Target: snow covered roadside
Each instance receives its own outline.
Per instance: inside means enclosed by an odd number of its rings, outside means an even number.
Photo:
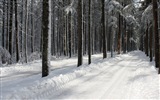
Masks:
[[[3,98],[1,97],[5,98],[5,95],[8,94],[12,93],[16,90],[18,90],[24,87],[26,87],[30,85],[36,81],[38,81],[36,80],[42,81],[41,76],[41,61],[36,61],[26,64],[17,64],[11,65],[4,67],[0,67],[0,89],[1,89],[0,93],[1,93],[0,97]],[[77,68],[77,57],[69,58],[69,59],[65,57],[63,59],[63,57],[61,58],[52,58],[51,65],[52,67],[50,68],[51,72],[49,76],[49,78],[53,77],[58,76],[63,73],[63,74],[71,72]],[[93,63],[95,61],[98,61],[102,59],[102,54],[96,54],[92,56]],[[87,56],[84,56],[83,63],[84,61],[84,65],[87,65]],[[7,95],[6,97],[8,98]]]
[[[129,99],[155,99],[159,100],[160,98],[160,75],[157,74],[158,72],[155,68],[154,62],[149,62],[149,58],[145,57],[147,56],[143,54],[140,55],[142,56],[139,56],[140,63],[136,65],[138,67],[133,69],[134,73],[132,74],[130,80],[129,78],[131,87],[131,93],[129,94],[133,94],[135,95],[130,97],[133,97]]]
[[[45,78],[41,78],[41,76],[40,75],[36,75],[29,78],[31,79],[27,81],[31,81],[33,82],[26,85],[28,86],[21,87],[21,85],[16,84],[15,83],[15,87],[17,85],[17,89],[15,88],[15,90],[12,90],[5,94],[2,93],[2,99],[25,99],[34,98],[38,98],[41,96],[38,94],[43,94],[44,91],[52,89],[52,91],[57,89],[63,85],[64,84],[72,80],[85,75],[86,74],[92,71],[103,70],[102,68],[101,70],[103,60],[100,60],[96,61],[92,64],[89,66],[88,66],[85,64],[82,66],[78,68],[75,65],[72,69],[68,67],[69,71],[68,69],[67,72],[60,72],[65,74],[55,74],[54,71],[50,73],[50,75],[49,76]],[[118,57],[111,60],[110,58],[108,62],[111,61],[110,63],[112,63],[115,61],[113,60],[117,60]],[[97,62],[100,61],[99,63]],[[74,62],[69,62],[72,63]],[[2,87],[3,89],[3,84]],[[31,66],[30,68],[32,68]],[[18,72],[20,72],[19,70]]]
[[[94,61],[90,66],[84,65],[78,68],[68,68],[64,73],[63,71],[65,70],[61,70],[60,69],[61,73],[56,73],[56,71],[52,71],[48,77],[44,78],[40,78],[40,75],[31,76],[27,81],[31,81],[30,82],[29,84],[24,84],[25,80],[21,84],[17,84],[13,82],[13,85],[8,85],[2,84],[2,96],[2,100],[7,99],[43,99],[48,97],[49,98],[55,99],[59,97],[63,97],[64,94],[62,93],[61,95],[60,91],[69,91],[68,89],[64,90],[64,86],[68,87],[70,89],[75,89],[71,87],[71,86],[77,82],[72,82],[75,80],[80,81],[84,79],[85,77],[87,81],[88,76],[93,77],[98,76],[103,78],[101,79],[107,78],[103,76],[107,76],[111,75],[113,78],[107,77],[109,81],[102,83],[106,86],[106,91],[103,86],[100,85],[99,90],[104,89],[104,91],[100,94],[97,93],[97,98],[99,94],[102,99],[104,98],[106,99],[116,97],[116,96],[112,94],[119,94],[116,89],[121,90],[124,88],[123,92],[122,98],[118,98],[121,99],[126,99],[124,98],[131,99],[158,99],[159,91],[159,84],[158,82],[159,78],[153,64],[148,62],[149,61],[142,52],[136,51],[137,52],[132,52],[128,54],[117,56],[114,58],[109,58],[104,60]],[[80,98],[74,98],[75,94],[70,94],[64,97],[66,100],[69,96],[71,96],[71,99],[78,99]],[[12,89],[14,90],[8,91],[6,93],[7,88],[10,88],[7,86],[12,86],[14,85],[16,87]],[[90,95],[86,93],[87,94],[82,94],[80,95],[84,95],[79,99],[87,99],[82,97],[85,95]],[[51,96],[56,93],[59,93],[58,96]],[[101,84],[96,81],[98,80],[92,80],[97,83],[95,84]],[[88,84],[93,85],[93,82]],[[89,91],[93,91],[92,88],[91,90],[87,90]],[[92,99],[96,99],[94,98],[89,98]],[[107,93],[107,97],[105,97],[106,95]],[[117,96],[117,98],[121,96]],[[127,95],[123,96],[125,94]],[[91,96],[94,97],[94,95]],[[101,73],[103,74],[98,74]],[[84,85],[86,84],[81,84]],[[84,87],[79,87],[82,88]]]

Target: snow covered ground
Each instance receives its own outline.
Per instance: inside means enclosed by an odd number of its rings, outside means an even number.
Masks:
[[[1,100],[10,99],[18,99],[22,100],[27,99],[36,99],[40,100],[53,99],[158,99],[160,94],[159,92],[160,88],[159,86],[160,80],[155,68],[154,67],[154,62],[150,63],[148,58],[143,53],[139,51],[135,51],[127,54],[117,56],[113,58],[102,59],[102,54],[92,55],[93,62],[91,65],[87,66],[87,57],[84,57],[84,65],[78,68],[76,66],[77,62],[77,58],[65,59],[55,60],[51,62],[52,67],[50,69],[50,75],[45,78],[41,78],[41,62],[39,61],[25,65],[14,65],[5,67],[1,67],[0,73],[1,83]]]

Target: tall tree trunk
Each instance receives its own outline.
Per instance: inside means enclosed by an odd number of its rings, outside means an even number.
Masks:
[[[71,28],[72,30],[71,25],[72,24],[71,21],[72,13],[70,12],[68,16],[69,20],[68,18],[69,23],[68,21],[69,26],[68,24],[69,30],[69,58],[71,58],[72,54],[72,49],[71,45],[72,41],[72,38],[71,31],[72,33]]]
[[[121,52],[121,15],[119,13],[119,22],[118,27],[119,25],[118,36],[118,54],[122,53]]]
[[[19,48],[19,34],[18,21],[18,14],[17,10],[18,8],[17,4],[17,0],[14,0],[15,4],[15,26],[16,40],[16,61],[18,62],[20,58],[19,51],[20,53]]]
[[[126,20],[124,23],[124,31],[125,29],[124,34],[124,48],[123,52],[126,53],[127,49],[127,31]]]
[[[78,9],[77,7],[78,11],[78,67],[82,65],[82,0],[78,0]]]
[[[34,50],[34,16],[33,18],[34,14],[33,16],[34,12],[33,8],[34,10],[33,5],[34,4],[33,0],[31,0],[31,14],[32,12],[31,17],[31,26],[32,24],[31,29],[31,51],[33,54]]]
[[[24,1],[25,0],[20,1],[22,2],[21,9],[21,30],[20,28],[21,32],[21,43],[20,41],[21,45],[21,57],[23,57],[23,49],[24,51],[23,46],[23,35],[24,37],[23,32],[24,34],[23,29],[23,21],[24,23],[23,19],[24,15],[23,11],[24,5],[23,7]]]
[[[13,22],[12,24],[13,19],[12,21],[13,17],[13,0],[10,0],[10,14],[9,27],[9,52],[12,57],[12,49],[13,37],[12,30]]]
[[[152,26],[149,30],[150,36],[149,35],[150,39],[149,38],[150,42],[149,40],[150,53],[150,60],[152,63],[153,59],[153,45],[152,47],[153,42],[152,44],[153,38],[153,32],[152,34],[153,30],[152,32]]]
[[[64,53],[65,57],[67,54],[67,48],[66,50],[67,46],[67,41],[66,43],[67,39],[66,36],[67,38],[67,15],[65,15],[65,30],[63,38],[64,38]]]
[[[145,45],[146,55],[149,56],[148,50],[149,52],[148,47],[148,42],[149,44],[148,39],[148,23],[147,25],[146,34],[145,41]]]
[[[105,28],[105,0],[102,0],[102,21],[101,19],[102,24],[103,32],[102,30],[103,38],[103,58],[106,58],[107,57],[106,48],[106,35],[105,31],[106,33]]]
[[[6,33],[6,48],[9,52],[9,0],[7,2],[7,23],[6,28],[7,26],[6,30],[7,28]]]
[[[157,0],[153,0],[153,9],[154,23],[154,29],[155,43],[155,63],[157,64],[155,64],[158,69],[159,67],[159,75],[160,73],[160,60],[159,55],[160,57],[159,52],[159,39],[158,26],[158,9]]]
[[[48,28],[49,24],[49,0],[43,0],[43,4],[42,19],[42,30],[43,40],[42,38],[43,42],[42,40],[43,47],[42,54],[42,77],[44,77],[48,76],[49,72],[48,57],[48,48],[49,50],[48,45],[49,47],[48,43],[49,29],[48,31],[49,27]]]
[[[27,58],[28,54],[27,51],[28,51],[27,47],[29,45],[27,45],[28,43],[27,39],[28,41],[27,35],[28,37],[28,0],[26,0],[25,5],[25,10],[26,12],[25,17],[26,15],[25,22],[25,30],[24,41],[25,55],[25,61],[27,64],[28,60],[28,56]]]
[[[55,29],[54,31],[55,27],[54,29],[55,25],[54,23],[55,21],[55,15],[54,17],[55,13],[54,15],[55,11],[55,8],[54,10],[55,6],[55,2],[53,0],[51,1],[52,3],[50,4],[54,5],[52,7],[52,15],[53,13],[52,18],[52,37],[51,35],[52,38],[51,43],[52,43],[51,47],[51,51],[52,53],[51,54],[52,56],[55,55],[55,44],[54,39],[55,41],[54,37],[55,39],[54,35],[55,37]],[[64,18],[63,16],[63,20],[64,22]],[[63,33],[65,33],[64,31]],[[65,0],[63,0],[63,1],[64,1]],[[64,6],[63,5],[63,7],[64,7]],[[64,12],[63,13],[64,15]],[[64,26],[63,25],[63,27],[64,27]],[[64,40],[64,39],[63,38],[63,40]]]
[[[88,16],[88,64],[91,64],[91,24],[90,26],[91,18],[91,0],[89,0],[89,9],[88,13],[89,11]]]
[[[86,4],[84,2],[83,9],[83,39],[85,39],[81,41],[83,41],[83,55],[87,54],[86,53],[87,42],[86,41],[86,11],[85,7],[86,9]]]
[[[5,7],[6,6],[5,2],[6,4],[5,0],[3,0],[3,20],[2,33],[2,47],[5,47],[5,14],[6,10]]]

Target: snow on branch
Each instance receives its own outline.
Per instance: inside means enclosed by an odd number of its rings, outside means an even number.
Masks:
[[[123,7],[120,3],[114,0],[113,0],[110,2],[113,6],[114,4],[114,7],[122,9]]]
[[[108,21],[109,24],[107,25],[110,27],[117,28],[118,27],[117,24],[118,19],[114,16],[111,16]]]
[[[105,0],[105,3],[107,4],[112,0]]]
[[[135,7],[133,3],[132,3],[130,4],[129,4],[123,8],[123,13],[126,14],[133,14],[134,12]]]
[[[114,21],[115,22],[117,22],[117,18],[113,16],[111,16],[108,21],[110,23]]]
[[[108,13],[111,13],[112,11],[115,12],[116,11],[121,12],[121,9],[123,9],[123,7],[120,3],[115,0],[106,0],[107,7]]]
[[[123,8],[121,15],[122,16],[123,16],[129,25],[134,25],[136,28],[136,26],[140,26],[138,21],[137,20],[134,15],[135,15],[135,9],[136,11],[135,5],[136,4],[132,3],[127,5]]]
[[[144,11],[142,15],[142,19],[149,19],[149,16],[150,18],[153,14],[152,13],[153,6],[151,5],[149,5]]]
[[[134,43],[138,43],[138,39],[135,39],[132,37],[129,39],[131,43],[132,40]]]
[[[146,8],[142,14],[142,18],[141,19],[143,23],[144,21],[144,27],[146,30],[147,25],[146,27],[147,23],[151,23],[153,19],[153,15],[152,11],[153,7],[152,4],[150,5]]]
[[[65,7],[65,11],[68,15],[70,11],[72,13],[73,13],[77,12],[76,11],[74,7],[75,0],[72,0],[71,4],[69,6]]]
[[[115,15],[117,12],[119,13],[123,12],[121,11],[123,8],[123,7],[118,1],[114,0],[105,0],[106,6],[106,11],[107,9],[109,16],[110,14],[108,22],[109,23],[108,26],[113,28],[117,28],[118,27],[117,24],[118,19],[117,18]]]
[[[126,15],[128,16],[125,16],[126,21],[131,25],[132,24],[138,25],[138,23],[134,16],[130,15]]]

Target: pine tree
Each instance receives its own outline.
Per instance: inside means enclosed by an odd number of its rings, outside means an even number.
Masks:
[[[101,19],[102,24],[102,28],[103,32],[102,30],[103,38],[103,58],[106,58],[107,57],[106,48],[106,35],[105,31],[106,33],[105,28],[106,30],[105,25],[105,0],[102,0],[102,21]]]
[[[91,19],[91,0],[89,0],[89,7],[88,20],[88,64],[92,63],[91,62],[91,38],[90,40],[91,36],[91,24],[90,26],[91,22],[90,23]]]
[[[28,0],[26,0],[25,3],[25,12],[26,10],[25,14],[26,12],[25,17],[26,15],[25,22],[25,30],[24,41],[25,55],[25,61],[27,64],[28,60],[28,51],[27,53],[28,49],[27,46],[28,48],[28,40],[27,35],[28,37],[27,33],[28,35]]]
[[[78,9],[77,7],[78,11],[78,67],[82,65],[82,0],[78,0]]]
[[[42,38],[43,42],[42,40],[43,47],[42,54],[42,77],[44,77],[48,76],[49,72],[48,57],[48,48],[49,50],[48,45],[48,39],[49,33],[48,35],[49,30],[47,29],[49,29],[48,24],[49,26],[49,16],[48,18],[49,14],[49,0],[43,0],[43,4],[42,19],[42,30],[43,40]]]
[[[2,33],[2,47],[5,47],[5,38],[4,40],[5,36],[5,11],[6,13],[5,6],[6,6],[5,2],[6,4],[5,0],[3,0],[3,20]]]
[[[150,37],[149,41],[150,39],[149,43],[150,53],[150,60],[152,63],[153,57],[153,51],[152,47],[153,49],[152,43],[153,45],[153,39],[152,26],[149,30],[149,35],[150,33],[149,39]]]
[[[118,54],[122,53],[121,52],[121,18],[122,20],[120,13],[119,16],[119,20],[118,27],[119,25],[118,36]]]
[[[16,61],[18,62],[20,58],[19,53],[19,35],[18,22],[18,18],[17,5],[17,0],[14,0],[15,6],[15,26],[16,40]]]
[[[34,5],[33,7],[34,3],[34,0],[31,0],[31,14],[32,12],[31,17],[31,26],[32,24],[31,29],[31,51],[33,54],[34,50],[34,14],[33,16],[34,12],[34,7],[33,9]]]
[[[12,23],[13,19],[13,0],[10,0],[10,6],[9,4],[10,8],[10,11],[9,16],[10,14],[9,27],[9,52],[12,57],[12,47],[13,40],[13,36],[12,32],[13,34],[12,30],[13,26],[13,21]],[[10,63],[11,63],[11,62],[10,61]]]
[[[154,23],[154,29],[155,43],[155,63],[157,64],[155,64],[158,69],[159,67],[159,75],[160,73],[160,64],[159,51],[159,39],[158,26],[158,9],[157,0],[153,0],[153,9]]]

